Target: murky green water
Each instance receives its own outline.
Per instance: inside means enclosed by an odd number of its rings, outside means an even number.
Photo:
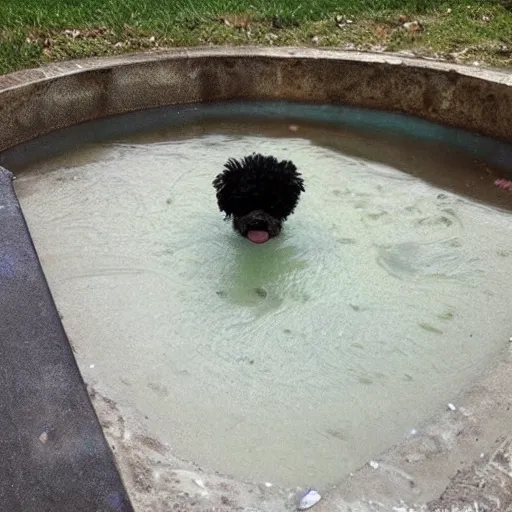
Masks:
[[[54,295],[86,380],[103,384],[114,398],[148,417],[145,427],[179,455],[211,469],[249,480],[321,487],[335,482],[399,439],[447,404],[510,339],[510,298],[512,294],[512,219],[509,211],[497,208],[511,203],[512,194],[496,189],[483,166],[446,148],[389,137],[375,137],[318,126],[299,126],[299,132],[289,132],[287,124],[230,123],[193,125],[86,147],[33,166],[19,175],[15,186]],[[305,178],[307,190],[278,240],[257,247],[236,235],[218,212],[211,181],[229,157],[240,157],[255,151],[293,160]],[[484,198],[495,206],[481,204]]]

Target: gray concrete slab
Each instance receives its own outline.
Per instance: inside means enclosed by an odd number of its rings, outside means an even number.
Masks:
[[[0,167],[0,461],[0,510],[7,512],[131,512],[132,508],[85,387],[40,265],[12,185],[12,174]]]

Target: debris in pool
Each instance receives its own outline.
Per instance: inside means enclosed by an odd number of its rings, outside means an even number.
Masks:
[[[48,440],[49,436],[48,437],[48,432],[44,431],[44,433],[43,431],[39,437],[39,441],[43,444],[46,444]]]
[[[413,436],[417,434],[417,430],[413,428],[413,429],[410,430],[409,435]]]
[[[204,483],[201,479],[196,479],[194,480],[193,480],[195,484],[201,488],[201,489],[206,490],[206,487]]]
[[[505,179],[503,178],[499,178],[501,179],[496,179],[494,183],[497,187],[504,190],[508,190],[512,191],[512,180]]]
[[[203,490],[199,493],[203,496],[208,496],[209,493],[202,479],[194,479],[193,481],[196,485],[202,489]]]
[[[452,403],[448,403],[448,407],[451,411],[455,411],[456,409],[456,408]]]
[[[273,486],[273,484],[269,482],[265,482],[265,486],[269,488]]]
[[[378,469],[379,467],[379,466],[378,462],[372,460],[372,461],[369,462],[369,465],[374,469]]]
[[[90,364],[89,368],[93,369],[95,366],[94,364]]]
[[[258,287],[254,290],[257,295],[262,298],[266,298],[268,294],[268,292],[262,287]]]
[[[292,124],[293,125],[289,125],[288,129],[293,132],[297,132],[299,129],[300,128],[296,125]]]
[[[298,506],[298,510],[307,510],[315,505],[321,500],[321,496],[315,489],[310,489],[305,492],[300,501]]]

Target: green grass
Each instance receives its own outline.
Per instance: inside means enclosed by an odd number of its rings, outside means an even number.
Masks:
[[[216,44],[332,46],[336,47],[394,51],[409,50],[419,54],[457,60],[475,60],[505,67],[512,64],[512,13],[497,0],[436,1],[435,0],[275,0],[271,2],[257,0],[0,0],[0,73],[38,65],[48,61],[115,54],[167,47]],[[405,21],[417,21],[421,24],[415,31],[403,27]]]

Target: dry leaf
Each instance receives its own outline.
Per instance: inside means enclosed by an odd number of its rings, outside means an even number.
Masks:
[[[221,18],[221,19],[224,24],[230,27],[241,29],[247,29],[250,21],[248,16],[240,15],[227,15]]]

